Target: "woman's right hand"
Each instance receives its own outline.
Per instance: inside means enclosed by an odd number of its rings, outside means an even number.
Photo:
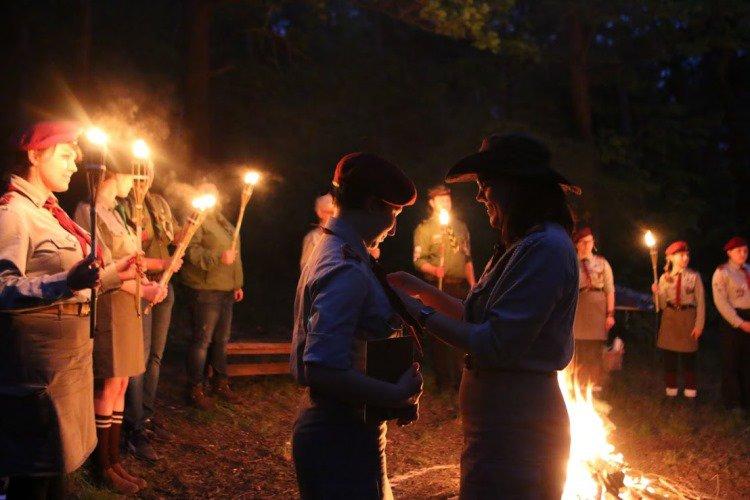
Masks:
[[[100,279],[100,269],[96,261],[96,257],[91,254],[75,264],[68,272],[66,280],[67,285],[70,290],[76,291],[95,287]]]
[[[135,253],[118,259],[114,262],[116,271],[121,282],[124,282],[130,280],[135,279],[137,274],[136,257]]]
[[[152,304],[157,304],[164,300],[167,294],[167,288],[161,286],[156,282],[150,282],[141,286],[141,297],[147,301]]]
[[[423,389],[423,379],[419,363],[414,362],[411,367],[404,372],[396,383],[396,387],[398,398],[402,403],[400,406],[407,406],[415,403],[415,402],[421,394]]]
[[[652,292],[655,294],[657,294],[659,292],[658,285],[657,283],[652,283],[651,288]]]
[[[390,285],[410,295],[415,296],[419,295],[427,289],[428,285],[426,282],[411,274],[403,271],[399,271],[388,274],[387,278]]]

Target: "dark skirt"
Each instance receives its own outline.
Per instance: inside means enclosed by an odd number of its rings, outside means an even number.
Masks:
[[[292,442],[294,461],[301,499],[391,499],[392,495],[387,476],[385,450],[387,424],[365,424],[357,414],[342,406],[330,405],[314,405],[303,410],[295,423]]]
[[[500,498],[559,499],[564,487],[570,444],[569,418],[556,377],[552,374],[464,369],[460,393],[460,405],[464,436],[464,447],[461,459],[461,475],[460,498],[465,500],[472,499]]]

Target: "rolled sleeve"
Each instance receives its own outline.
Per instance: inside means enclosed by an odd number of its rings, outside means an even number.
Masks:
[[[318,364],[331,368],[345,370],[352,367],[352,347],[367,292],[367,281],[362,271],[352,263],[335,268],[316,280],[311,287],[311,306],[306,343],[303,355],[303,362]]]
[[[540,239],[518,250],[518,255],[513,258],[506,269],[507,280],[512,285],[492,303],[488,305],[487,321],[475,326],[470,335],[469,344],[470,355],[478,361],[480,366],[512,366],[526,354],[546,323],[562,295],[567,271],[555,246]]]

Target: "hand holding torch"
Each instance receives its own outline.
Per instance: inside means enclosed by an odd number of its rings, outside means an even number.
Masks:
[[[658,250],[656,244],[656,239],[651,231],[647,230],[644,236],[644,240],[645,244],[649,250],[651,260],[653,276],[653,283],[658,285],[658,275],[657,271],[658,255]],[[655,312],[659,312],[658,292],[653,292],[653,296]]]
[[[442,228],[442,236],[441,240],[440,251],[439,268],[443,268],[445,263],[446,240],[448,236],[447,233],[447,229],[450,222],[450,214],[448,210],[444,209],[440,209],[439,214],[439,222]],[[438,289],[442,291],[443,287],[443,276],[438,276]]]
[[[96,263],[97,234],[97,219],[96,204],[100,188],[103,181],[106,170],[106,147],[108,140],[107,134],[101,128],[93,127],[86,131],[86,138],[91,148],[92,158],[85,163],[85,168],[88,192],[90,224],[90,255]],[[91,287],[90,308],[90,337],[93,338],[95,334],[96,322],[97,289]]]
[[[133,177],[134,217],[134,221],[136,226],[137,246],[137,253],[135,262],[136,266],[136,292],[134,297],[136,310],[138,317],[142,317],[141,284],[144,275],[143,268],[143,254],[142,241],[144,222],[144,210],[145,196],[149,187],[149,161],[150,151],[147,144],[142,139],[138,139],[133,143],[132,150],[133,155],[132,172]]]
[[[255,186],[260,180],[260,174],[256,171],[249,171],[244,175],[243,180],[244,184],[241,196],[241,201],[240,208],[230,248],[232,252],[236,252],[240,229],[246,207],[250,200]]]

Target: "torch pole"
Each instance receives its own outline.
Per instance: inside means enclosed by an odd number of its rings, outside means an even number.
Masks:
[[[658,258],[658,251],[655,245],[649,249],[651,260],[653,276],[653,283],[657,284],[658,282],[657,264]],[[659,304],[658,296],[658,292],[653,292],[653,298],[654,302],[655,312],[658,313],[660,309]]]
[[[100,164],[90,164],[86,166],[86,175],[89,194],[90,239],[91,237],[89,257],[94,259],[94,265],[100,265],[96,260],[97,256],[97,220],[96,203],[98,196],[99,188],[103,180],[104,174],[106,167],[104,163],[104,154],[103,151]],[[93,286],[90,290],[90,338],[94,338],[96,331],[97,303],[97,288]]]
[[[236,251],[242,222],[246,208],[253,193],[253,184],[246,184],[243,188],[241,198],[241,202],[237,220],[234,231],[232,241],[230,248],[232,252]]]
[[[146,179],[145,164],[140,161],[136,161],[133,165],[134,184],[133,184],[135,225],[136,224],[137,253],[135,262],[136,266],[135,301],[135,306],[138,317],[142,317],[143,312],[141,296],[143,269],[143,247],[142,242],[144,215],[144,206],[146,191]]]
[[[443,230],[443,238],[441,242],[440,248],[440,252],[439,267],[443,269],[445,262],[445,230]],[[443,289],[443,276],[438,277],[438,289],[442,291]]]

